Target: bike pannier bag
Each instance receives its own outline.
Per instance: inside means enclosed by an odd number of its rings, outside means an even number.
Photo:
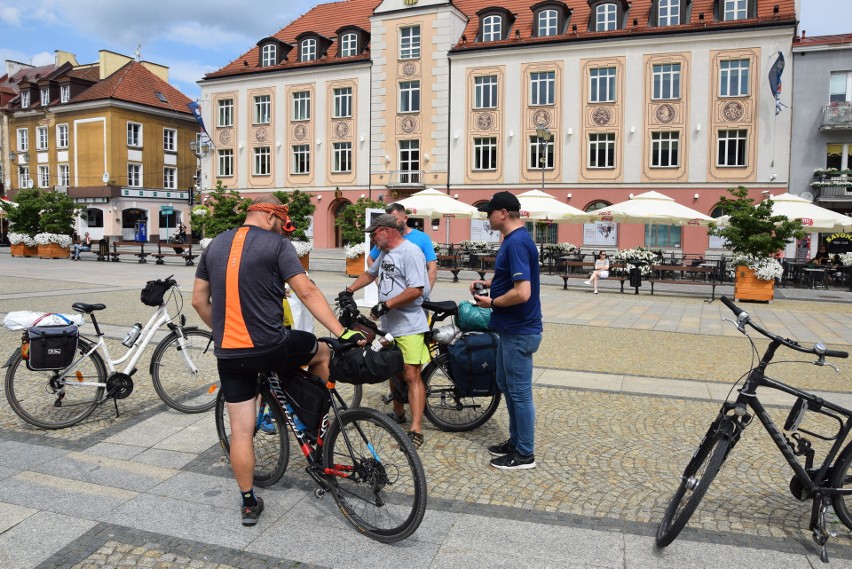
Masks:
[[[28,328],[26,332],[29,356],[26,360],[28,369],[33,371],[60,370],[69,366],[73,361],[77,351],[79,332],[76,324],[55,326],[37,326]]]
[[[140,299],[143,304],[150,306],[158,307],[163,304],[164,297],[166,293],[170,288],[170,285],[164,281],[160,280],[151,280],[146,283],[146,285],[141,292]]]
[[[288,381],[282,382],[282,387],[292,402],[296,415],[307,428],[308,434],[315,434],[319,428],[321,422],[331,406],[328,390],[313,382],[300,377],[291,377]]]
[[[487,332],[489,329],[489,322],[491,314],[491,309],[479,307],[469,301],[459,302],[458,309],[458,313],[455,317],[455,324],[462,332],[474,332],[472,331]]]
[[[498,335],[491,333],[465,333],[454,342],[448,346],[450,369],[454,383],[459,391],[459,395],[464,397],[477,396],[491,396],[498,393],[496,382],[496,364]]]
[[[381,383],[400,373],[403,368],[403,358],[401,350],[395,345],[390,345],[378,351],[374,351],[369,347],[353,347],[340,354],[336,354],[330,365],[330,376],[332,380],[343,383],[359,385]]]

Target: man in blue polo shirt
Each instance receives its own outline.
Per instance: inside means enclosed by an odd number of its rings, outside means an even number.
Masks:
[[[385,212],[392,215],[397,218],[400,231],[404,239],[410,241],[419,247],[423,253],[426,260],[426,265],[430,291],[434,289],[437,273],[437,257],[431,239],[423,232],[407,225],[408,217],[405,207],[399,203],[395,202],[385,206]],[[378,246],[374,246],[369,254],[370,265],[379,257],[380,251]]]
[[[520,217],[520,202],[511,192],[497,192],[488,203],[479,205],[478,209],[487,213],[490,226],[502,233],[503,240],[495,261],[494,277],[486,281],[473,281],[470,288],[472,293],[477,282],[490,288],[490,296],[473,296],[479,307],[493,308],[489,326],[499,334],[496,368],[497,384],[505,399],[509,416],[509,439],[502,443],[490,446],[488,450],[495,458],[491,460],[491,466],[501,469],[531,469],[536,467],[534,452],[535,411],[532,394],[533,354],[537,351],[542,339],[542,320],[540,298],[539,256],[537,248]]]

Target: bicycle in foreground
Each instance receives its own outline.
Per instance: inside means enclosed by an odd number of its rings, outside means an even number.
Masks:
[[[89,316],[95,331],[95,339],[80,335],[74,359],[66,368],[43,371],[31,371],[22,356],[21,348],[16,349],[5,364],[5,395],[14,412],[25,421],[40,428],[58,429],[72,426],[84,420],[100,405],[113,399],[118,417],[118,400],[127,398],[132,392],[139,359],[158,331],[165,325],[170,331],[158,344],[152,355],[149,370],[156,393],[169,406],[184,413],[199,413],[213,408],[219,383],[216,359],[213,352],[212,333],[186,324],[186,317],[182,313],[183,301],[178,284],[171,276],[163,280],[151,281],[156,289],[154,296],[147,304],[157,307],[145,326],[135,325],[125,339],[126,353],[114,360],[94,313],[105,309],[106,305],[77,302],[71,306],[75,311]],[[171,316],[167,307],[173,301],[177,308],[176,316]],[[126,363],[121,372],[115,367]]]
[[[427,505],[427,489],[425,472],[415,448],[400,428],[389,418],[374,409],[362,407],[349,408],[337,390],[333,380],[326,381],[297,368],[285,382],[272,371],[258,376],[258,414],[254,436],[255,464],[254,483],[265,488],[279,481],[288,467],[290,449],[288,432],[292,433],[307,462],[305,470],[318,486],[314,493],[318,499],[330,492],[347,521],[360,532],[377,541],[390,543],[402,540],[414,533],[421,523]],[[230,426],[224,396],[221,391],[216,401],[215,421],[220,443],[227,458],[230,454]],[[311,415],[321,416],[317,427],[302,424],[310,422],[305,405],[292,395],[297,387],[304,391],[309,385],[320,397],[321,411],[312,410]],[[332,349],[332,358],[355,345],[329,338],[318,338]]]
[[[846,498],[852,499],[852,444],[846,444],[852,425],[852,411],[819,397],[766,376],[765,372],[780,347],[816,356],[814,365],[836,367],[826,362],[825,357],[848,358],[848,352],[827,349],[821,342],[809,347],[771,333],[753,322],[747,313],[724,296],[719,299],[734,313],[738,330],[749,338],[755,355],[759,352],[747,330],[747,326],[771,340],[758,364],[747,373],[735,401],[725,401],[681,477],[679,485],[666,510],[656,535],[657,547],[666,547],[678,536],[698,506],[731,450],[735,447],[745,429],[756,415],[794,472],[789,487],[794,497],[801,502],[812,500],[809,526],[813,539],[820,548],[821,561],[828,563],[826,544],[830,536],[826,526],[826,513],[831,506],[842,523],[852,530],[852,513]],[[784,434],[772,420],[758,398],[757,389],[762,387],[778,390],[796,398],[782,429],[791,435]],[[819,434],[799,426],[807,412],[820,414],[837,422],[837,431],[831,435]],[[814,465],[815,453],[811,440],[804,437],[801,433],[832,443],[822,464]]]

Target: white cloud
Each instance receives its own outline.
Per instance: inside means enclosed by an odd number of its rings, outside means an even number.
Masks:
[[[20,10],[17,8],[4,3],[0,3],[0,23],[8,25],[12,25],[18,27],[21,25]]]

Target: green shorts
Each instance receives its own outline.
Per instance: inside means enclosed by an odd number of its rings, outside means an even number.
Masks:
[[[429,353],[424,340],[424,335],[422,334],[414,334],[395,338],[396,343],[402,352],[403,356],[403,360],[405,364],[414,365],[424,364],[430,361]]]

